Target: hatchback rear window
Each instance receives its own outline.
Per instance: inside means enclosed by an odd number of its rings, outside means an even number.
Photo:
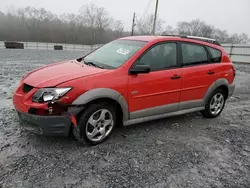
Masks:
[[[208,47],[208,51],[209,50],[212,57],[211,56],[212,60],[211,58],[212,62],[221,62],[222,55],[221,51],[214,48]]]

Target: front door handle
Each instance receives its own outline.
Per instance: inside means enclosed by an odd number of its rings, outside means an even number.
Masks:
[[[211,70],[206,73],[210,75],[216,74],[215,73],[215,72]]]
[[[172,80],[179,79],[182,77],[179,75],[173,75],[171,78]]]

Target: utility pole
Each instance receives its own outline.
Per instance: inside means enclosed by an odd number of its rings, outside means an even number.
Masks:
[[[133,16],[132,27],[131,36],[135,35],[134,34],[134,28],[136,24],[135,23],[135,18],[136,14],[134,12]]]
[[[159,0],[156,0],[155,14],[154,17],[153,30],[152,34],[155,35],[156,26],[157,16],[158,10],[158,6]]]

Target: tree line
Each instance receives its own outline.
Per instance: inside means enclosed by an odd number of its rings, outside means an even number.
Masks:
[[[124,23],[120,20],[114,19],[105,8],[96,5],[91,3],[82,6],[77,14],[67,13],[61,15],[57,15],[43,8],[26,7],[24,8],[12,8],[4,12],[0,12],[0,40],[7,41],[18,41],[41,42],[66,43],[81,44],[91,45],[96,44],[103,44],[120,37],[130,35],[130,31],[126,31],[124,28]],[[156,33],[159,35],[163,34],[168,35],[190,35],[207,37],[216,39],[223,43],[230,43],[235,44],[240,43],[244,44],[250,42],[248,35],[244,33],[238,34],[229,34],[226,30],[222,30],[197,19],[189,22],[178,22],[176,27],[168,26],[163,19],[158,16],[156,26]],[[141,18],[136,18],[135,29],[135,35],[147,35],[152,33],[152,29],[154,17],[151,13]]]
[[[0,40],[18,41],[41,42],[67,43],[80,44],[102,44],[125,35],[124,28],[124,24],[120,20],[116,20],[102,7],[97,6],[93,4],[88,4],[83,6],[82,6],[77,14],[67,13],[60,15],[53,14],[53,13],[42,8],[27,7],[23,8],[12,8],[5,12],[0,12]]]
[[[230,34],[225,30],[220,29],[215,27],[215,26],[207,24],[207,23],[198,19],[190,21],[191,22],[182,21],[177,23],[176,27],[173,27],[168,25],[166,26],[164,20],[158,16],[156,24],[156,28],[157,34],[170,35],[185,35],[198,36],[216,39],[221,43],[240,44],[245,44],[250,43],[250,39],[249,36],[245,33],[243,33],[237,34],[238,33]],[[148,15],[144,18],[137,21],[137,27],[136,29],[138,34],[142,34],[144,35],[152,33],[152,28],[154,17],[154,15],[150,14],[152,15]]]

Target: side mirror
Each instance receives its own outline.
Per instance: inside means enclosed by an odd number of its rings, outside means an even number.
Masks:
[[[145,74],[150,72],[150,66],[148,65],[137,65],[133,66],[129,71],[130,76],[131,75],[138,74]]]

